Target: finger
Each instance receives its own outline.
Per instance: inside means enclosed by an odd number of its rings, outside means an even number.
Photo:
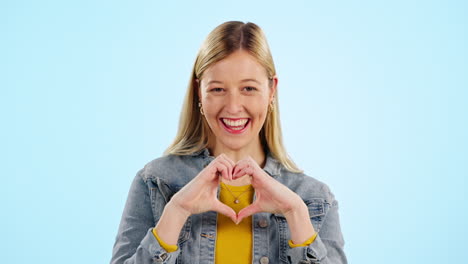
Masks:
[[[232,177],[234,170],[234,169],[236,165],[228,156],[223,154],[224,158],[229,164],[230,165],[229,168],[231,173],[231,177]]]
[[[243,176],[247,174],[248,175],[254,176],[254,171],[252,167],[249,166],[251,165],[246,165],[246,166],[237,170],[233,175],[233,179],[236,179]]]
[[[234,169],[233,172],[233,177],[234,179],[238,177],[240,171],[244,169],[248,164],[247,164],[245,159],[240,160],[237,164],[236,164]]]
[[[229,170],[226,166],[225,164],[219,163],[217,176],[219,177],[219,176],[227,180],[229,180],[231,178],[229,174],[230,174]]]
[[[267,175],[254,160],[253,160],[250,156],[238,163],[236,172],[233,174],[233,178],[236,179],[243,176],[247,174],[254,178],[258,180],[264,179],[266,178],[263,177]]]
[[[232,170],[233,166],[232,163],[233,163],[226,155],[222,154],[219,157],[219,162],[220,162],[224,165],[225,165],[228,171],[228,175],[230,177],[226,180],[232,180]]]
[[[223,157],[223,159],[227,160],[232,167],[236,166],[235,165],[234,161],[227,156],[227,155],[223,153],[224,154],[219,155]]]
[[[253,174],[256,174],[257,171],[262,171],[262,170],[255,160],[249,156],[244,159],[240,163],[239,169],[242,170],[242,169],[245,171],[240,176],[238,172],[238,177],[248,174],[252,176],[256,176]]]
[[[261,209],[258,204],[254,202],[254,203],[242,209],[237,215],[237,220],[236,224],[240,223],[243,219],[257,213],[261,212]]]
[[[225,204],[222,203],[218,200],[217,200],[214,205],[214,206],[213,210],[228,217],[229,217],[235,224],[237,220],[237,215],[235,211],[230,207]]]
[[[210,166],[210,167],[208,172],[210,180],[212,180],[215,178],[220,176],[226,179],[229,179],[229,171],[225,164],[222,164],[224,163],[217,159],[208,165]]]
[[[225,154],[221,154],[215,159],[215,163],[219,164],[220,167],[223,167],[220,170],[222,177],[227,180],[231,180],[232,178],[232,174],[230,164],[226,159],[225,156]],[[225,173],[224,171],[225,169]]]

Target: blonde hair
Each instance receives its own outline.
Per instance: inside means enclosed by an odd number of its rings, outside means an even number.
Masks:
[[[238,21],[228,21],[218,26],[209,34],[199,50],[194,65],[189,82],[187,92],[184,100],[180,118],[178,132],[173,142],[166,150],[163,154],[188,155],[207,147],[211,131],[206,121],[202,116],[199,110],[198,103],[200,99],[197,92],[198,86],[197,79],[201,79],[205,70],[215,63],[225,58],[234,52],[240,49],[244,50],[257,59],[260,64],[266,69],[267,75],[270,81],[270,87],[273,83],[273,78],[276,74],[274,63],[266,38],[261,28],[252,22],[245,23]],[[265,122],[259,134],[263,149],[269,152],[276,159],[288,170],[294,172],[302,172],[287,154],[282,141],[282,135],[279,117],[278,97],[275,91],[274,100],[274,110],[268,112]]]

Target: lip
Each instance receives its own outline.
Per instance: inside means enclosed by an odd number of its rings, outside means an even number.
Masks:
[[[233,134],[240,134],[244,132],[249,126],[251,122],[251,119],[249,118],[244,128],[240,130],[234,130],[226,126],[222,120],[222,118],[220,118],[219,121],[221,124],[221,125],[228,133]],[[244,118],[227,118],[234,121],[241,119],[246,119]]]
[[[250,118],[232,118],[222,117],[219,119],[228,119],[234,121],[236,121],[242,119],[249,119],[250,121]]]

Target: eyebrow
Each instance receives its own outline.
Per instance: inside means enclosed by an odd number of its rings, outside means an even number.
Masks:
[[[240,81],[243,82],[247,82],[251,81],[255,82],[259,84],[261,84],[258,80],[254,79],[244,79]],[[213,83],[216,83],[223,84],[223,82],[215,80],[211,80],[213,81],[210,81],[206,84],[209,85]]]

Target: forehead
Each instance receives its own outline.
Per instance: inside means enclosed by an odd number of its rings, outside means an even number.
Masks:
[[[233,53],[224,59],[212,65],[205,71],[204,76],[205,81],[208,82],[212,80],[233,81],[237,81],[247,79],[256,79],[260,80],[267,79],[266,69],[251,55],[245,51],[241,50]]]

